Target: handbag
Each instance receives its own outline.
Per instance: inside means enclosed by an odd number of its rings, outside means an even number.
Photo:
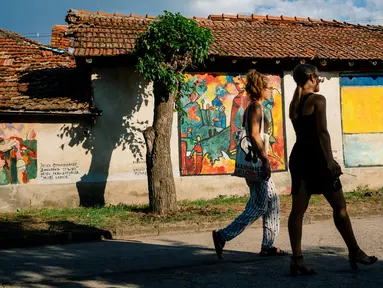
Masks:
[[[248,125],[248,113],[250,106],[255,102],[251,102],[246,109],[241,129],[237,135],[236,159],[234,172],[233,172],[232,176],[242,177],[252,182],[266,181],[267,177],[263,171],[262,167],[263,163],[259,157],[259,153],[254,153],[252,148],[252,144],[250,139]],[[264,147],[267,154],[268,148],[268,143],[269,135],[264,133],[264,113],[262,108],[262,116],[261,121],[260,134],[261,138],[264,143]]]

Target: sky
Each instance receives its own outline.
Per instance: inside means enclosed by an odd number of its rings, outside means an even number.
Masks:
[[[0,12],[0,28],[10,30],[43,43],[48,44],[50,40],[50,36],[53,25],[58,24],[66,24],[65,17],[70,8],[95,12],[99,10],[103,12],[126,14],[132,13],[142,15],[150,14],[155,16],[161,14],[165,10],[173,12],[179,12],[183,15],[189,17],[194,16],[205,17],[211,14],[257,14],[261,15],[309,17],[319,19],[347,21],[353,23],[383,25],[383,0],[255,0],[60,0],[2,0],[2,8]]]

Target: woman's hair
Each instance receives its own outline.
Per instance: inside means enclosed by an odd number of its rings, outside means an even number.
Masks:
[[[298,117],[297,110],[301,99],[303,87],[309,79],[311,74],[317,74],[318,72],[317,68],[315,66],[308,64],[299,64],[294,68],[293,73],[293,78],[297,85],[297,86],[294,93],[293,98],[290,104],[289,111],[289,117],[290,119],[294,119]]]
[[[247,74],[246,92],[247,92],[251,100],[254,101],[259,100],[261,97],[261,93],[264,88],[266,88],[267,84],[267,78],[263,75],[255,70],[250,70]]]

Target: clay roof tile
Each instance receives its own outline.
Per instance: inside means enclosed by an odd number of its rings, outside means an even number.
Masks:
[[[81,78],[76,71],[76,64],[74,58],[66,52],[58,52],[53,48],[21,36],[13,32],[2,29],[0,29],[0,71],[1,75],[0,80],[0,111],[12,111],[16,110],[29,111],[58,111],[70,112],[82,110],[87,111],[89,102],[85,96],[87,87],[80,83],[86,83],[85,78]],[[65,30],[63,26],[56,26]]]
[[[350,58],[361,59],[383,59],[383,28],[377,25],[373,26],[354,25],[337,21],[318,20],[308,17],[308,18],[280,16],[242,15],[218,14],[220,15],[211,15],[206,18],[192,18],[201,25],[210,29],[215,39],[209,54],[221,56],[246,57],[272,58],[313,57],[320,56],[327,59],[346,59]],[[66,17],[73,35],[73,45],[76,56],[88,56],[93,50],[84,50],[86,43],[93,43],[92,47],[115,48],[114,43],[119,43],[119,50],[111,52],[120,55],[122,50],[125,55],[131,53],[137,33],[145,31],[145,26],[154,21],[156,17],[140,16],[132,14],[121,23],[116,25],[107,21],[116,16],[98,16],[106,21],[97,21],[97,17],[86,22],[79,20],[83,16],[90,15],[71,9]],[[302,35],[315,34],[316,38],[308,39]],[[121,42],[120,39],[129,39],[133,42],[127,41]],[[301,47],[306,47],[308,52],[304,52]],[[108,37],[101,35],[108,33]],[[257,42],[256,39],[263,39]],[[348,40],[352,40],[352,45]]]

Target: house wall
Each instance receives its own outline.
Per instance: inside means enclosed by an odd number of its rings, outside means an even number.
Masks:
[[[141,132],[151,123],[153,116],[152,86],[135,73],[132,68],[94,69],[92,77],[95,101],[95,106],[103,110],[103,115],[98,117],[93,128],[83,123],[66,124],[22,123],[1,124],[0,138],[4,139],[0,145],[1,164],[3,168],[0,172],[0,209],[4,211],[27,207],[56,206],[74,206],[91,204],[91,200],[106,204],[131,203],[144,203],[148,201],[147,190],[144,140]],[[200,81],[196,91],[201,94],[199,98],[188,98],[184,104],[190,111],[186,124],[178,123],[175,113],[171,141],[173,170],[179,200],[188,199],[213,198],[219,195],[245,195],[248,191],[244,179],[230,176],[233,162],[228,156],[232,150],[230,144],[234,126],[230,119],[235,117],[241,87],[238,75],[214,75],[194,74],[187,77]],[[327,80],[321,85],[321,92],[327,98],[328,128],[331,135],[333,152],[338,162],[344,166],[343,185],[347,192],[359,186],[383,187],[382,167],[352,167],[348,164],[349,150],[366,148],[367,157],[383,155],[380,146],[344,146],[349,133],[350,111],[352,93],[345,92],[338,73],[323,73]],[[274,88],[272,112],[274,122],[273,131],[277,143],[270,152],[273,158],[273,179],[280,194],[289,193],[291,188],[288,168],[288,158],[295,141],[295,134],[288,118],[288,107],[296,85],[289,71],[282,76],[268,75]],[[379,118],[383,106],[371,105],[363,101],[363,105],[374,106],[376,123],[372,132],[368,118],[363,118],[367,126],[357,125],[364,142],[373,143],[375,135],[381,133]],[[376,104],[383,100],[381,92],[375,92],[376,84],[373,88]],[[219,109],[213,114],[208,107],[213,101]],[[21,148],[8,150],[13,146]],[[188,126],[195,127],[189,132]],[[228,97],[219,97],[228,93]],[[194,134],[194,128],[200,130]]]

